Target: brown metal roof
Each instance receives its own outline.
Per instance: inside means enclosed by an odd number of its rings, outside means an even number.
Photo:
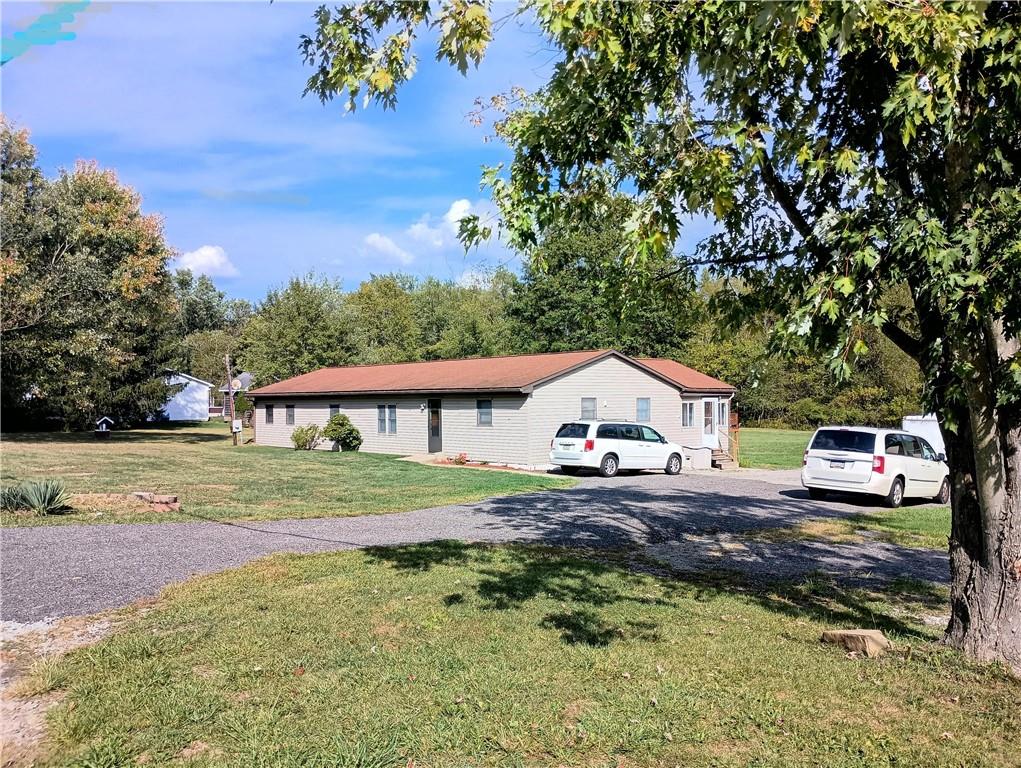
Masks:
[[[651,359],[635,360],[612,349],[483,358],[325,368],[248,391],[252,397],[310,395],[363,395],[391,393],[530,392],[536,385],[608,356],[615,356],[683,389],[697,389],[701,391],[733,391],[733,387],[672,361]],[[662,371],[655,364],[665,364]]]
[[[325,368],[252,390],[249,395],[260,396],[276,394],[369,394],[391,392],[523,391],[541,381],[613,353],[606,350],[587,351],[451,360]]]
[[[635,358],[638,362],[648,367],[687,390],[693,390],[703,392],[734,392],[736,388],[727,383],[709,376],[673,360],[658,358]]]

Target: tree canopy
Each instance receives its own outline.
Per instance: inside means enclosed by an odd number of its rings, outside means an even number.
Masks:
[[[4,233],[0,299],[3,340],[1,351],[3,410],[6,430],[18,425],[48,423],[70,428],[88,428],[100,415],[109,415],[121,424],[138,422],[160,412],[169,393],[163,377],[176,352],[175,304],[167,264],[171,252],[165,242],[160,218],[142,213],[138,194],[120,184],[113,173],[84,162],[48,181],[40,171],[26,131],[14,129],[5,119],[0,126],[0,155],[2,159],[2,228]]]
[[[1017,359],[1021,268],[1021,196],[1016,175],[1021,159],[1021,6],[1007,2],[899,2],[683,3],[532,0],[521,4],[556,55],[552,75],[535,93],[496,97],[497,130],[514,154],[509,168],[489,168],[482,177],[501,213],[498,225],[512,245],[531,249],[553,222],[597,208],[607,189],[628,192],[636,203],[628,224],[630,273],[641,275],[645,264],[672,251],[688,215],[710,215],[719,228],[688,255],[717,273],[742,278],[741,310],[772,309],[780,319],[773,330],[777,344],[823,350],[839,376],[869,347],[861,328],[871,325],[919,362],[927,402],[942,418],[953,473],[952,588],[948,642],[982,659],[999,659],[1021,670],[1021,365]],[[494,32],[488,3],[393,3],[373,0],[317,11],[315,33],[302,39],[304,58],[314,67],[307,88],[324,100],[341,97],[395,107],[398,88],[415,72],[417,38],[425,28],[438,32],[436,56],[464,72],[483,57]],[[910,311],[896,312],[883,303],[888,288],[901,284],[910,288]],[[469,244],[490,233],[489,223],[462,219],[462,233]]]

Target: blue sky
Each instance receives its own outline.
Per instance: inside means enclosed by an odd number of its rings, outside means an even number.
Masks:
[[[541,82],[551,56],[534,30],[511,21],[501,29],[483,66],[466,77],[433,61],[431,49],[422,46],[419,73],[401,93],[396,113],[371,107],[346,116],[339,102],[325,106],[301,93],[309,73],[298,53],[299,36],[312,31],[314,3],[91,3],[58,29],[64,38],[52,44],[27,44],[58,5],[5,2],[1,8],[5,58],[17,54],[0,69],[2,110],[10,119],[30,130],[48,175],[85,157],[117,171],[121,180],[142,194],[144,210],[163,215],[168,242],[181,255],[178,262],[208,273],[229,294],[256,300],[292,275],[313,271],[341,279],[349,290],[371,274],[395,271],[453,279],[514,258],[497,244],[466,255],[457,243],[451,221],[469,211],[487,209],[478,185],[480,166],[508,159],[505,146],[484,140],[489,130],[471,126],[466,117],[475,100],[518,86],[533,88]],[[81,4],[64,4],[64,16]]]

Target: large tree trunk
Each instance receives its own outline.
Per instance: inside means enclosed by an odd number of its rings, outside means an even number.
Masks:
[[[1003,333],[995,326],[986,329],[986,349],[973,349],[970,358],[975,367],[973,376],[965,385],[969,408],[958,408],[951,414],[958,425],[957,433],[945,432],[953,485],[951,535],[949,545],[951,572],[951,616],[943,641],[977,660],[1002,662],[1021,675],[1021,481],[1021,427],[999,410],[995,394],[994,369],[1003,358]]]

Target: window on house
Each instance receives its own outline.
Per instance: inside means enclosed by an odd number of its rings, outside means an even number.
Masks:
[[[695,404],[692,402],[684,402],[682,405],[682,427],[690,427],[694,426],[695,414]]]
[[[268,403],[265,407],[265,424],[274,424],[274,406]]]
[[[340,404],[329,404],[329,414],[330,418],[340,413]]]
[[[477,424],[480,426],[491,426],[493,422],[493,401],[490,399],[481,399],[477,401]]]
[[[596,398],[581,398],[581,414],[580,418],[585,419],[595,419],[597,415]]]
[[[386,405],[377,405],[377,429],[378,433],[385,433],[387,425],[386,412]]]
[[[285,423],[288,425],[293,425],[295,422],[295,405],[285,405]]]
[[[650,398],[637,398],[636,403],[636,421],[649,421],[651,418],[651,402]]]
[[[725,401],[720,401],[718,408],[718,423],[722,429],[729,429],[728,412],[728,403]]]
[[[390,405],[386,408],[388,409],[388,429],[389,433],[397,433],[397,405]]]

